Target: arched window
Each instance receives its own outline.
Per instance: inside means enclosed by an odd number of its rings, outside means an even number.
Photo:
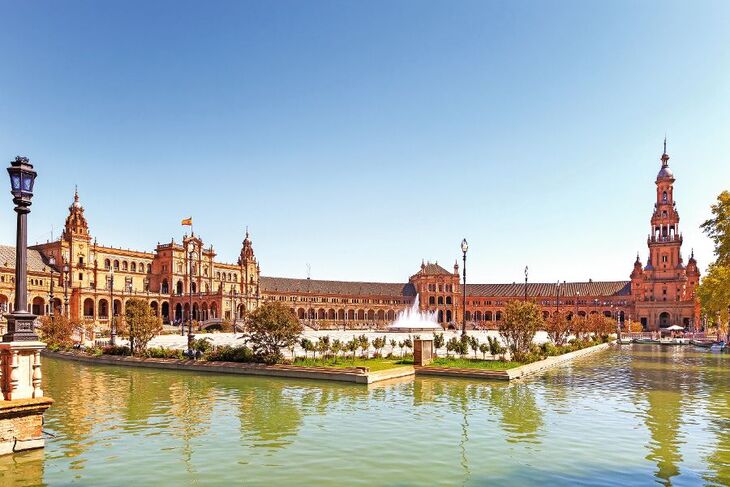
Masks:
[[[182,295],[183,291],[183,284],[181,280],[178,280],[176,286],[176,294],[178,295]]]
[[[120,266],[120,265],[119,261],[115,259],[113,262],[114,270],[119,270]]]
[[[123,271],[127,271],[128,269],[128,263],[127,261],[123,261],[122,264],[122,269]]]
[[[221,274],[218,270],[218,272],[216,272],[216,279],[220,280],[221,278]]]
[[[668,196],[666,191],[664,191],[662,195],[662,200],[663,202],[667,202]]]
[[[435,303],[435,298],[434,296],[430,296],[429,299],[429,303],[430,305],[434,305]]]
[[[443,305],[444,304],[443,297],[441,296],[439,296],[437,301],[439,305]]]
[[[110,259],[106,258],[108,259],[105,259],[104,264],[105,269],[108,270],[110,269],[111,265]]]
[[[452,304],[452,298],[451,296],[447,296],[446,299],[446,304],[448,305]]]
[[[131,272],[136,272],[137,270],[137,264],[134,262],[132,262],[130,268]]]
[[[151,273],[152,269],[151,268],[151,264],[148,263],[146,267],[146,271],[148,274]]]
[[[167,294],[169,291],[169,287],[167,279],[162,280],[161,291],[163,294]]]

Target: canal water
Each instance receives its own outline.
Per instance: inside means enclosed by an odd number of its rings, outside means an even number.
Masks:
[[[631,345],[596,354],[526,381],[509,384],[437,378],[421,378],[370,386],[286,379],[256,378],[93,365],[49,359],[44,363],[44,390],[57,401],[46,415],[47,449],[0,459],[0,485],[185,486],[190,485],[383,485],[394,486],[421,485],[730,485],[730,356],[705,353],[691,348]]]

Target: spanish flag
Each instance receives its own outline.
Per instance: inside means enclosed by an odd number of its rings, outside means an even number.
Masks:
[[[181,225],[186,226],[192,226],[193,222],[192,217],[188,217],[190,218],[186,218],[181,221]]]

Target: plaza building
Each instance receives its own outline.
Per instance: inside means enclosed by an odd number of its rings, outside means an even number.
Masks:
[[[38,316],[52,312],[64,313],[71,318],[95,323],[101,329],[108,328],[111,316],[121,316],[130,298],[143,298],[166,324],[181,324],[191,316],[205,327],[220,326],[221,320],[242,319],[265,301],[278,301],[290,308],[303,324],[315,329],[350,329],[385,328],[396,319],[397,314],[417,302],[420,309],[434,312],[444,328],[459,328],[464,317],[470,329],[495,328],[501,320],[506,304],[514,300],[529,300],[541,305],[545,317],[561,310],[570,316],[598,313],[623,321],[639,321],[648,331],[675,325],[690,327],[698,323],[699,309],[695,293],[700,275],[693,253],[685,266],[681,252],[683,242],[673,190],[675,179],[669,165],[665,147],[656,181],[656,199],[651,218],[651,231],[647,241],[649,254],[645,267],[637,256],[629,280],[549,283],[474,284],[461,285],[458,261],[450,271],[435,262],[422,262],[419,269],[405,282],[394,283],[321,280],[263,276],[247,231],[235,263],[219,261],[213,247],[192,233],[159,245],[152,251],[129,250],[99,244],[92,236],[78,193],[74,194],[62,234],[58,240],[30,247],[28,252],[29,310]],[[0,307],[12,312],[15,251],[13,247],[0,246]]]

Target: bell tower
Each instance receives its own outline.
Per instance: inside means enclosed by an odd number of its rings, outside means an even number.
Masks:
[[[647,239],[649,254],[646,266],[642,269],[638,254],[631,277],[631,291],[636,304],[636,313],[646,329],[655,330],[675,325],[688,328],[696,323],[698,318],[695,311],[695,289],[699,280],[696,262],[693,255],[688,266],[684,265],[681,250],[683,238],[679,230],[680,219],[673,193],[675,178],[670,168],[665,137],[660,169],[655,180],[656,190],[656,200],[650,221],[651,232]]]
[[[255,310],[257,306],[259,298],[259,282],[260,268],[254,254],[252,243],[249,237],[248,227],[246,231],[238,261],[240,269],[241,281],[241,288],[243,295],[243,304],[247,312]]]
[[[649,262],[653,267],[657,277],[667,278],[672,276],[675,269],[682,265],[681,248],[682,236],[679,230],[679,216],[673,196],[673,186],[675,179],[668,163],[669,157],[666,151],[666,138],[664,144],[664,151],[661,157],[662,164],[656,180],[656,202],[654,206],[654,212],[651,218],[651,233],[648,243],[650,253]]]

